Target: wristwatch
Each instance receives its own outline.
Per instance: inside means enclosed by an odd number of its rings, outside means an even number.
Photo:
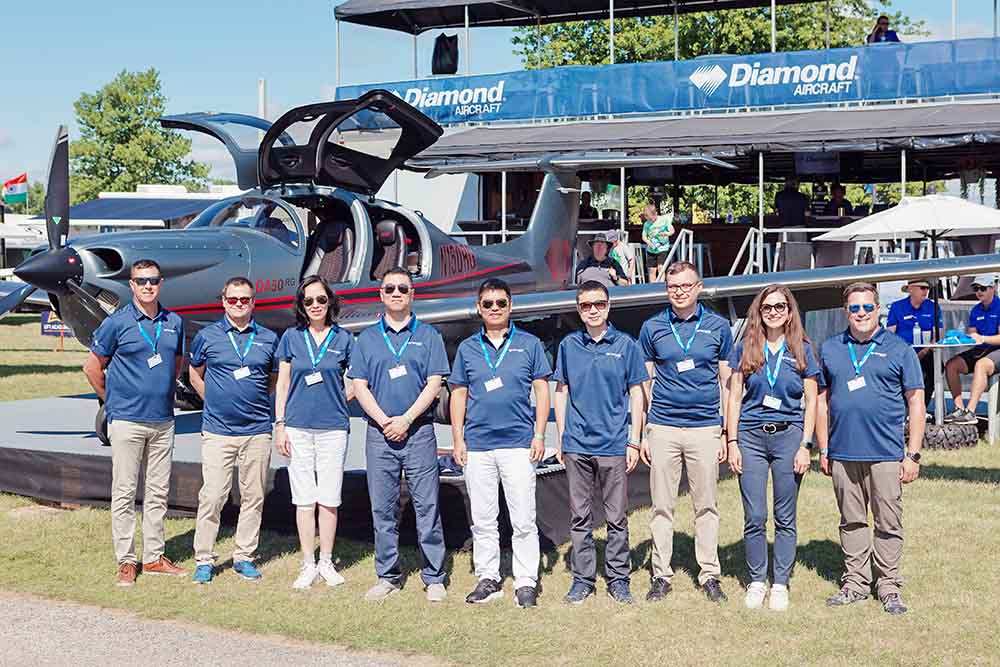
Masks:
[[[820,456],[824,457],[828,457],[828,449],[822,447],[819,451]]]
[[[627,447],[632,448],[638,450],[640,449],[640,443],[630,439],[627,442]]]
[[[914,462],[919,464],[922,455],[918,452],[909,452],[908,450],[905,454],[906,457]]]
[[[799,446],[806,448],[810,453],[814,447],[814,441],[810,438],[808,439],[803,439]]]

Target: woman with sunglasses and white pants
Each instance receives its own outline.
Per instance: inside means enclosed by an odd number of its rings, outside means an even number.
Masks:
[[[300,573],[293,584],[294,589],[307,589],[320,577],[329,586],[339,585],[345,580],[335,569],[332,559],[346,456],[349,423],[348,404],[352,397],[350,382],[345,386],[344,375],[349,365],[354,342],[353,336],[335,323],[339,310],[339,299],[324,279],[311,275],[301,283],[296,296],[296,327],[285,330],[278,347],[279,369],[275,401],[275,441],[280,453],[290,458],[288,471],[303,561]],[[315,558],[316,508],[319,504],[320,559],[318,567]]]

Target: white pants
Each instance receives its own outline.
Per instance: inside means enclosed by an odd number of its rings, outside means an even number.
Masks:
[[[513,571],[515,588],[537,585],[540,551],[536,518],[535,479],[535,464],[530,461],[527,447],[479,452],[469,451],[464,474],[470,501],[473,525],[472,532],[474,541],[473,558],[476,576],[481,580],[487,578],[500,581],[500,552],[498,522],[499,504],[499,483],[502,482],[512,527]]]
[[[341,500],[342,483],[347,450],[347,431],[298,428],[288,426],[285,431],[291,444],[291,453],[288,470],[293,502],[297,507],[308,507],[317,503],[327,507],[339,507]]]

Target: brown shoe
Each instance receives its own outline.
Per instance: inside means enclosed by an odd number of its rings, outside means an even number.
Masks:
[[[175,576],[184,576],[188,573],[183,569],[178,567],[166,557],[161,555],[158,560],[148,563],[143,563],[142,568],[143,574]]]
[[[137,568],[135,563],[129,562],[124,562],[119,565],[115,581],[115,585],[119,587],[130,587],[134,585],[137,577]]]

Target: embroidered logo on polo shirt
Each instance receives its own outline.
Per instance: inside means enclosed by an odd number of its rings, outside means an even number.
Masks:
[[[524,353],[526,350],[523,348],[514,348],[512,347],[507,350],[510,352],[517,352]]]
[[[176,333],[176,329],[169,329],[165,328],[164,327],[163,332],[168,333]]]
[[[623,355],[619,353],[609,352],[605,352],[605,356],[613,357],[619,359],[623,357]]]
[[[419,341],[412,341],[412,339],[409,343],[409,345],[416,346],[423,346],[423,343]]]
[[[873,356],[876,356],[884,358],[888,356],[886,353],[876,352],[878,351],[874,351],[872,352]]]

